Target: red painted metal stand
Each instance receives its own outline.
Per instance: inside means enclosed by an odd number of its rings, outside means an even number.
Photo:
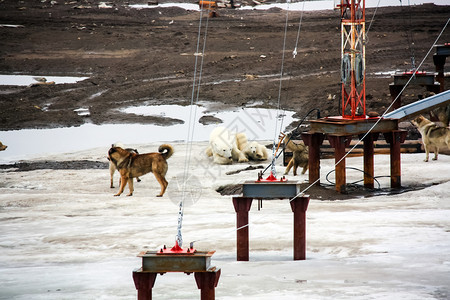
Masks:
[[[294,260],[306,260],[306,212],[309,202],[309,197],[297,197],[290,201],[291,208],[294,215],[294,219],[293,223],[294,229],[294,233],[293,252]]]
[[[217,287],[221,272],[221,269],[213,269],[215,270],[204,272],[194,272],[194,276],[201,295],[200,300],[215,300],[215,288]],[[149,272],[145,272],[140,269],[133,271],[133,279],[138,293],[137,298],[139,300],[152,300],[152,290],[158,273]]]
[[[221,272],[218,268],[210,266],[211,257],[216,251],[198,251],[194,248],[192,242],[189,248],[181,248],[176,240],[174,247],[170,248],[164,247],[157,251],[144,251],[139,253],[138,257],[142,257],[142,267],[133,271],[133,278],[138,294],[138,300],[147,300],[152,299],[152,292],[157,274],[164,274],[170,272],[182,272],[189,275],[193,272],[198,287],[201,291],[201,300],[215,300],[215,292]]]
[[[201,291],[201,300],[210,300],[215,299],[215,287],[217,287],[219,278],[221,273],[220,269],[213,272],[198,272],[194,273],[194,276],[198,287]]]
[[[157,273],[153,273],[143,272],[140,269],[138,270],[133,271],[133,278],[135,285],[136,288],[138,292],[137,299],[140,300],[151,300],[152,298],[152,291],[156,279]]]
[[[249,261],[249,230],[248,226],[249,214],[253,198],[245,197],[233,197],[233,204],[236,212],[237,244],[237,261]]]
[[[253,198],[249,197],[233,197],[233,204],[236,212],[237,224],[236,222],[237,232],[237,261],[249,261],[249,213]],[[290,201],[291,207],[294,214],[294,240],[293,242],[294,260],[306,260],[306,212],[309,201],[309,196],[303,196],[301,197],[296,197]]]

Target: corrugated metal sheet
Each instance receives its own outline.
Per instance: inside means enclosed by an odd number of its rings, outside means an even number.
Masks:
[[[415,102],[401,107],[391,112],[384,115],[384,118],[389,118],[403,120],[401,119],[411,118],[414,116],[446,104],[446,103],[450,103],[450,90],[448,90],[432,96]]]

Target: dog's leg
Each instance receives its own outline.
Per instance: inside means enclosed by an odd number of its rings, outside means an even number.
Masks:
[[[110,179],[110,188],[114,188],[113,181],[113,176],[116,169],[113,163],[111,162],[109,163]]]
[[[294,159],[293,171],[293,175],[296,176],[297,174],[297,169],[299,165]]]
[[[137,182],[141,182],[141,179],[138,177],[136,177]]]
[[[287,175],[292,167],[293,165],[294,158],[291,158],[291,159],[288,164],[285,170],[284,175]]]
[[[133,178],[128,178],[129,194],[126,196],[132,196],[134,191],[133,180]]]
[[[120,196],[123,192],[126,185],[128,181],[128,178],[125,176],[121,176],[120,188],[117,194],[113,195],[116,196]]]
[[[438,160],[439,147],[435,146],[434,154],[435,154],[434,158],[431,160]]]
[[[302,175],[305,174],[308,168],[308,165],[307,165],[303,167]]]
[[[156,172],[155,171],[154,175],[157,180],[159,183],[161,187],[161,191],[159,195],[156,196],[158,197],[162,197],[165,192],[166,189],[168,185],[168,183],[164,177],[160,174]]]
[[[429,150],[430,150],[428,146],[425,144],[424,145],[425,150],[426,154],[426,157],[424,161],[424,162],[428,162],[429,160]]]

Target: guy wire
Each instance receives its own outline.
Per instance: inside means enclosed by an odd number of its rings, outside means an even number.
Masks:
[[[195,57],[194,76],[192,90],[188,127],[188,132],[186,142],[186,156],[184,168],[182,190],[182,195],[181,200],[179,204],[179,212],[177,230],[177,241],[179,246],[182,247],[182,238],[181,231],[184,212],[184,203],[186,195],[186,184],[188,177],[191,156],[192,150],[193,138],[195,126],[195,122],[193,122],[193,118],[196,116],[197,106],[194,106],[195,91],[197,87],[197,93],[195,104],[199,103],[198,102],[201,79],[205,51],[206,47],[206,42],[208,23],[209,17],[207,20],[205,27],[204,40],[202,52],[202,56],[199,73],[197,86],[196,85],[197,79],[196,77],[197,73],[198,59],[202,24],[203,8],[203,4],[200,9],[200,15],[196,51],[194,55]]]
[[[286,17],[284,35],[283,43],[282,60],[281,65],[280,78],[278,96],[277,110],[276,117],[276,123],[274,137],[274,144],[277,139],[278,133],[279,132],[278,127],[278,119],[280,112],[280,108],[281,94],[282,84],[284,69],[285,52],[286,46],[286,41],[288,24],[289,10],[289,6],[290,0],[287,0],[288,6],[286,10]]]

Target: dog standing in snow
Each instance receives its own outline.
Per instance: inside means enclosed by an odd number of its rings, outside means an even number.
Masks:
[[[426,154],[425,162],[428,162],[429,158],[429,152],[433,150],[435,155],[433,160],[437,160],[440,147],[441,148],[450,148],[450,129],[446,127],[441,127],[432,122],[421,115],[411,121],[418,129],[421,134],[422,138],[422,142],[424,146]]]
[[[109,156],[107,158],[109,162],[110,180],[110,188],[114,188],[113,180],[113,176],[115,172],[117,169],[115,165],[111,160]],[[120,147],[131,153],[139,154],[137,150],[135,149],[129,148],[125,148],[125,146],[121,143],[116,143],[111,146],[112,147]],[[136,179],[138,183],[139,182],[141,181],[138,176]],[[120,179],[119,181],[119,186],[120,184]]]
[[[291,138],[292,138],[292,133],[290,133],[285,136],[284,140],[287,141],[285,148],[293,152],[293,156],[287,166],[285,170],[284,175],[288,174],[291,168],[293,168],[293,175],[296,176],[297,174],[297,169],[299,166],[303,168],[302,173],[303,175],[308,169],[309,165],[309,161],[308,146],[304,145],[303,141],[299,143],[294,143]]]

